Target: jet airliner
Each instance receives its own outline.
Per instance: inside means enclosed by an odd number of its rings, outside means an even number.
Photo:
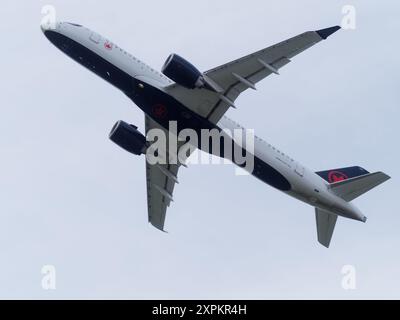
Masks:
[[[163,66],[161,73],[150,67],[103,36],[79,24],[64,22],[58,22],[51,26],[42,24],[41,29],[49,41],[71,58],[120,90],[136,104],[145,114],[145,134],[140,133],[136,126],[120,121],[115,124],[110,134],[110,139],[123,149],[138,156],[144,154],[148,145],[145,136],[151,129],[159,129],[168,132],[170,121],[175,121],[179,130],[191,129],[199,133],[202,129],[233,130],[243,128],[225,116],[228,110],[236,107],[235,102],[241,93],[249,89],[256,89],[256,84],[268,76],[279,73],[280,69],[289,64],[295,56],[327,38],[340,29],[338,26],[304,33],[272,46],[205,72],[200,72],[193,64],[176,54],[171,54]],[[291,196],[312,206],[315,210],[318,240],[324,247],[329,247],[338,216],[364,222],[368,220],[351,201],[391,178],[383,172],[371,173],[358,166],[314,172],[259,138],[254,140],[254,168],[250,173],[263,182]],[[164,164],[151,165],[146,161],[148,216],[150,224],[164,232],[166,212],[173,199],[173,191],[178,179],[178,170],[184,163],[168,161]],[[231,162],[240,165],[233,156]]]

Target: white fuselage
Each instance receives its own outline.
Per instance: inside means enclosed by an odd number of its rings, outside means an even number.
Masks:
[[[361,221],[366,219],[356,207],[337,196],[331,191],[328,183],[314,172],[309,170],[301,164],[263,140],[256,137],[254,144],[254,156],[273,168],[286,178],[290,183],[291,187],[289,191],[283,191],[287,194],[310,205],[333,213],[341,216]],[[153,86],[165,92],[165,88],[174,83],[169,78],[158,72],[130,54],[110,41],[85,27],[68,23],[57,23],[55,28],[50,29],[42,27],[44,32],[51,31],[62,35],[69,39],[73,40],[132,77],[147,85]],[[224,116],[217,125],[219,128],[232,130],[236,129],[245,130],[240,125]],[[96,73],[96,65],[91,61],[84,61],[82,58],[81,64]],[[179,101],[179,96],[174,98]],[[62,51],[62,46],[58,45]]]

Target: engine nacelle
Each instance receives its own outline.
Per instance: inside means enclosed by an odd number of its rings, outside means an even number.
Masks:
[[[191,63],[187,61],[183,58],[176,54],[171,54],[168,58],[164,65],[162,69],[162,73],[180,85],[189,89],[192,89],[204,87],[204,83],[203,74],[195,67]]]
[[[125,150],[133,154],[138,155],[145,153],[146,149],[146,139],[144,135],[140,133],[134,125],[131,125],[123,121],[118,121],[114,126],[111,131],[109,137],[111,141],[112,141]]]

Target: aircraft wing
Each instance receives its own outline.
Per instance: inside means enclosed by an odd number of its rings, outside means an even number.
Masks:
[[[177,177],[179,168],[182,164],[161,164],[151,165],[146,161],[147,198],[148,202],[148,215],[149,221],[153,226],[162,231],[164,231],[164,227],[167,209],[173,200],[173,193],[175,185],[178,181]],[[165,131],[168,142],[168,135],[167,131],[149,117],[146,115],[145,119],[146,135],[149,130],[157,128]]]
[[[241,93],[248,89],[256,89],[255,85],[260,81],[272,74],[279,74],[279,70],[290,62],[292,58],[302,52],[323,40],[328,38],[332,34],[341,28],[337,26],[321,30],[306,32],[297,36],[262,50],[215,68],[204,73],[206,80],[212,83],[217,90],[200,89],[194,90],[186,89],[176,84],[167,89],[169,93],[182,102],[191,109],[209,120],[213,123],[217,123],[230,107],[235,107],[234,103]]]

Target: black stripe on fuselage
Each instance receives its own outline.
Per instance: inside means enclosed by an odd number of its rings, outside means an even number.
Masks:
[[[148,84],[139,81],[87,48],[75,41],[57,32],[51,31],[46,31],[45,35],[53,44],[74,60],[99,76],[122,91],[145,113],[155,121],[168,130],[170,121],[177,121],[178,132],[185,129],[191,129],[196,131],[199,137],[201,137],[201,130],[206,129],[210,130],[214,129],[221,130],[220,128],[213,124],[205,118],[192,111],[174,98],[161,90]],[[290,183],[282,174],[259,158],[255,156],[253,175],[268,184],[282,191],[289,191],[291,187]],[[201,146],[201,140],[198,145]]]

